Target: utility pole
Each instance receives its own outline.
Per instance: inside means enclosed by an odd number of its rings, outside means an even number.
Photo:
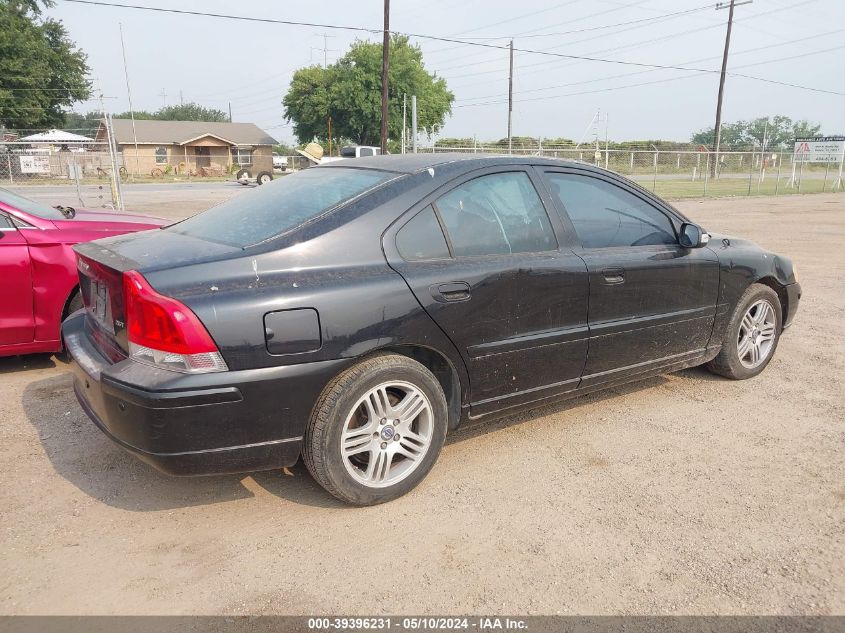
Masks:
[[[322,51],[324,59],[323,66],[325,68],[327,68],[327,52],[337,52],[336,49],[328,49],[327,44],[327,40],[331,37],[335,37],[324,33],[320,34],[316,34],[323,38],[324,41],[323,48],[311,47],[311,51],[312,55],[311,58],[313,62],[313,51]]]
[[[167,96],[166,89],[163,89],[161,94],[157,95],[163,98],[163,102],[165,108],[166,106],[166,98]]]
[[[329,50],[327,47],[327,40],[329,37],[333,37],[324,32],[322,35],[324,40],[323,52],[324,54],[324,68],[327,68],[327,52],[328,54]]]
[[[184,106],[183,93],[182,89],[181,88],[179,92],[180,101],[180,105]]]
[[[406,148],[407,134],[406,130],[407,114],[407,95],[403,93],[403,119],[402,130],[401,151],[402,155],[406,153]]]
[[[731,0],[728,5],[722,2],[716,4],[716,10],[720,10],[725,8],[729,9],[728,19],[718,94],[715,126],[714,133],[715,140],[714,147],[714,159],[711,168],[711,175],[716,178],[718,174],[718,163],[720,144],[723,95],[730,44],[730,40],[735,6],[751,3],[754,0],[745,0],[741,2],[736,2],[736,0]]]
[[[381,121],[380,138],[381,154],[383,155],[387,153],[388,117],[388,82],[389,60],[390,30],[389,32],[389,10],[390,0],[384,0],[383,48],[382,65],[382,83],[381,106]]]
[[[509,76],[508,99],[508,151],[510,155],[512,152],[512,117],[513,95],[513,39],[511,39],[509,46]]]
[[[125,78],[129,105],[129,109],[132,126],[134,144],[135,156],[136,177],[140,176],[139,159],[138,153],[139,151],[138,146],[131,91],[126,58],[126,53],[122,27],[122,23],[119,23],[119,27],[122,51]]]
[[[231,103],[229,100],[228,104],[229,120],[229,122],[232,122],[232,110]]]
[[[118,160],[116,156],[116,147],[114,140],[111,116],[106,111],[104,103],[104,95],[100,93],[99,98],[100,104],[109,152],[111,171],[111,189],[112,205],[115,210],[123,210],[121,193],[119,183],[119,171]]]
[[[412,137],[411,141],[412,145],[412,153],[417,153],[417,101],[416,95],[411,95],[411,133]]]

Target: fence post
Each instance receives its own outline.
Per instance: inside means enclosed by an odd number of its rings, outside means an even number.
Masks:
[[[13,176],[12,171],[11,156],[12,155],[7,153],[7,161],[9,177],[10,184],[14,184]]]
[[[781,169],[782,157],[783,159],[782,153],[778,152],[777,164],[778,162],[777,168],[776,181],[775,196],[777,196],[779,192],[779,188]]]
[[[707,197],[707,186],[709,177],[710,169],[710,153],[708,152],[706,161],[706,165],[704,181],[703,197]]]
[[[826,189],[826,184],[828,177],[830,163],[828,161],[826,164],[825,174],[824,178],[823,185],[822,193],[824,193]]]
[[[800,163],[798,179],[797,188],[798,193],[800,193],[803,175],[804,162],[804,156],[802,153],[802,158]]]
[[[753,158],[750,158],[749,163],[749,171],[748,188],[747,195],[750,196],[751,192],[753,177],[754,171],[754,167],[755,167]]]
[[[81,206],[85,206],[81,193],[79,168],[76,161],[76,156],[72,154],[72,168],[76,187],[77,197]]]
[[[634,153],[632,150],[630,157],[630,174],[633,174],[634,164]]]
[[[653,188],[653,192],[656,192],[656,184],[658,165],[658,157],[659,151],[655,151],[654,156],[654,167]]]

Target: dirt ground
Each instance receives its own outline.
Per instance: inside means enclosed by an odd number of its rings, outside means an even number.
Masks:
[[[375,614],[379,613],[678,614],[845,614],[845,283],[845,194],[749,198],[681,202],[677,206],[711,230],[746,236],[795,260],[805,293],[795,325],[784,334],[776,357],[761,376],[745,382],[726,381],[697,368],[454,432],[429,478],[408,496],[377,508],[355,509],[338,504],[314,483],[300,464],[291,471],[182,480],[159,474],[114,446],[91,424],[73,398],[66,365],[46,357],[0,360],[0,614]],[[232,187],[202,195],[130,193],[130,207],[177,218],[243,189]]]

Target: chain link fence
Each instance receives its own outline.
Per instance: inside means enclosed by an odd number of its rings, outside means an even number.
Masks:
[[[120,185],[127,175],[120,152],[113,157],[109,152],[107,145],[100,146],[93,145],[83,151],[79,150],[56,151],[48,149],[37,149],[6,142],[0,146],[0,186],[51,185],[69,186],[73,188],[72,196],[83,206],[118,208]]]
[[[671,198],[752,195],[784,195],[802,193],[843,192],[843,158],[837,163],[811,163],[796,159],[790,151],[729,151],[716,154],[710,151],[645,148],[608,149],[591,147],[554,146],[539,144],[535,148],[515,146],[510,154],[550,157],[591,164],[610,169],[637,182],[642,186],[664,197]],[[509,154],[508,150],[497,144],[468,147],[435,146],[421,149],[425,152],[447,152]]]

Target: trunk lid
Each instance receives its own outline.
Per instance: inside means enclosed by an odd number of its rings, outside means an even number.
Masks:
[[[76,245],[74,249],[76,253],[81,295],[86,312],[86,331],[101,353],[113,363],[125,359],[128,352],[123,285],[123,272],[135,270],[141,273],[221,257],[242,252],[239,248],[208,242],[169,231],[156,231],[151,233],[118,236]]]

